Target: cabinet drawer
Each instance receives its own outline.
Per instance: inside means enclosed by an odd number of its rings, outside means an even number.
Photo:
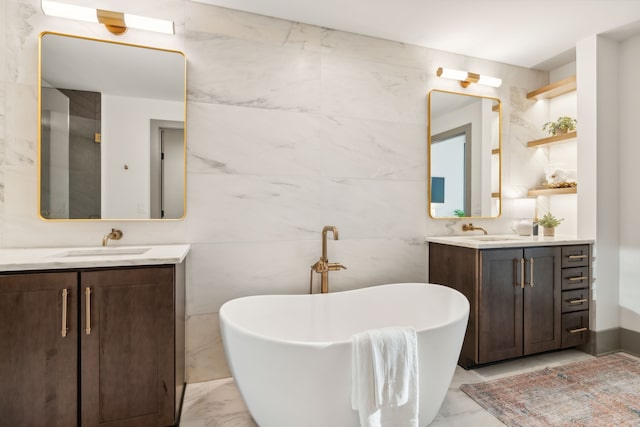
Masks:
[[[589,264],[589,245],[575,245],[573,246],[568,246],[562,247],[562,268],[588,266]]]
[[[588,339],[589,311],[582,311],[580,312],[563,314],[561,322],[562,324],[562,348],[570,347],[586,343]]]
[[[571,268],[567,268],[562,270],[562,291],[571,290],[585,288],[589,288],[589,267],[575,267]]]
[[[586,310],[589,308],[589,289],[580,289],[578,290],[566,291],[562,292],[562,313]]]

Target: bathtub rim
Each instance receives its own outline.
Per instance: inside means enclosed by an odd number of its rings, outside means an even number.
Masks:
[[[256,333],[230,320],[228,316],[224,313],[226,305],[235,301],[250,299],[257,299],[279,297],[303,297],[314,298],[323,297],[325,294],[275,294],[271,295],[254,295],[235,298],[224,303],[219,310],[220,326],[224,343],[224,328],[228,327],[253,338],[269,342],[277,343],[281,343],[293,346],[324,348],[329,346],[342,345],[351,345],[351,337],[342,340],[328,341],[308,341],[284,339],[262,334]],[[467,320],[470,313],[470,304],[467,298],[460,292],[452,288],[439,284],[423,282],[402,282],[400,283],[377,285],[354,289],[334,292],[328,295],[343,293],[355,293],[365,291],[372,288],[399,286],[408,285],[412,286],[419,285],[423,286],[443,288],[451,292],[454,298],[460,298],[464,303],[464,309],[447,322],[440,322],[426,328],[416,329],[414,328],[417,334],[424,332],[436,330],[459,322],[466,318]],[[410,325],[388,325],[401,327]]]

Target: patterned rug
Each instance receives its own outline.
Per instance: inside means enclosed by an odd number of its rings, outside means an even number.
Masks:
[[[640,361],[620,353],[616,353],[594,359],[569,364],[483,383],[462,385],[461,389],[485,409],[508,426],[536,427],[543,426],[640,426]]]

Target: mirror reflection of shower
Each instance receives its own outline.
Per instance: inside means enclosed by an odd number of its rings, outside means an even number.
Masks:
[[[101,161],[100,134],[100,104],[101,94],[96,92],[42,87],[41,137],[44,142],[41,146],[41,216],[54,219],[87,218],[93,219],[101,217],[100,179]]]
[[[48,219],[80,219],[125,218],[175,219],[184,217],[184,121],[150,120],[149,143],[133,147],[127,144],[110,143],[110,138],[103,138],[100,113],[102,106],[100,93],[94,92],[43,87],[41,97],[41,187],[40,196],[41,216]],[[140,189],[138,169],[151,170],[144,186]],[[128,186],[131,191],[122,192],[123,185]],[[108,169],[110,173],[100,173]]]

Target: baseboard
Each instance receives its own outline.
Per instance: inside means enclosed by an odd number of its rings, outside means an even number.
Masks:
[[[640,332],[621,328],[620,337],[620,341],[622,350],[633,355],[640,356]]]
[[[597,356],[619,351],[623,351],[640,357],[640,332],[630,330],[623,328],[613,328],[600,331],[589,331],[589,342],[579,347],[582,350],[590,354]]]

